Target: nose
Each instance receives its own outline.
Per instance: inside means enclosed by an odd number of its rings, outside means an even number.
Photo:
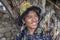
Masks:
[[[33,22],[35,22],[37,20],[34,16],[33,18]]]

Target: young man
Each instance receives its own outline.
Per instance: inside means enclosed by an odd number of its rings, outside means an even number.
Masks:
[[[20,33],[16,36],[16,40],[51,40],[51,36],[48,34],[44,34],[42,28],[40,28],[39,23],[41,10],[40,8],[35,6],[30,6],[32,7],[27,8],[20,17],[20,25],[23,25],[21,24],[25,25],[25,29],[19,32]]]
[[[18,16],[19,21],[18,22],[20,27],[24,25],[24,29],[18,33],[18,34],[15,39],[16,40],[51,40],[51,36],[47,33],[44,33],[42,28],[41,28],[39,24],[41,19],[41,14],[40,16],[41,10],[39,7],[35,6],[31,6],[29,2],[23,1],[25,2],[21,3],[20,8],[20,13],[21,11],[19,18]]]

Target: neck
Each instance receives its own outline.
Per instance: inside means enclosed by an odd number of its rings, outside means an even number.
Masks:
[[[29,28],[28,29],[29,34],[33,35],[34,31],[35,31],[35,29]]]

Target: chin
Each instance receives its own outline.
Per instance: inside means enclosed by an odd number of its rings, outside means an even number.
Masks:
[[[36,29],[37,27],[38,26],[33,26],[30,28]]]

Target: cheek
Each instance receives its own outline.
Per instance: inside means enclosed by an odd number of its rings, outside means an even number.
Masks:
[[[24,22],[27,24],[31,24],[32,20],[33,19],[28,19]]]
[[[38,17],[37,16],[36,21],[38,21]]]
[[[37,16],[35,19],[35,23],[36,21],[38,23],[39,20]]]
[[[32,19],[26,19],[25,21],[25,25],[29,27],[33,26],[32,25]]]

